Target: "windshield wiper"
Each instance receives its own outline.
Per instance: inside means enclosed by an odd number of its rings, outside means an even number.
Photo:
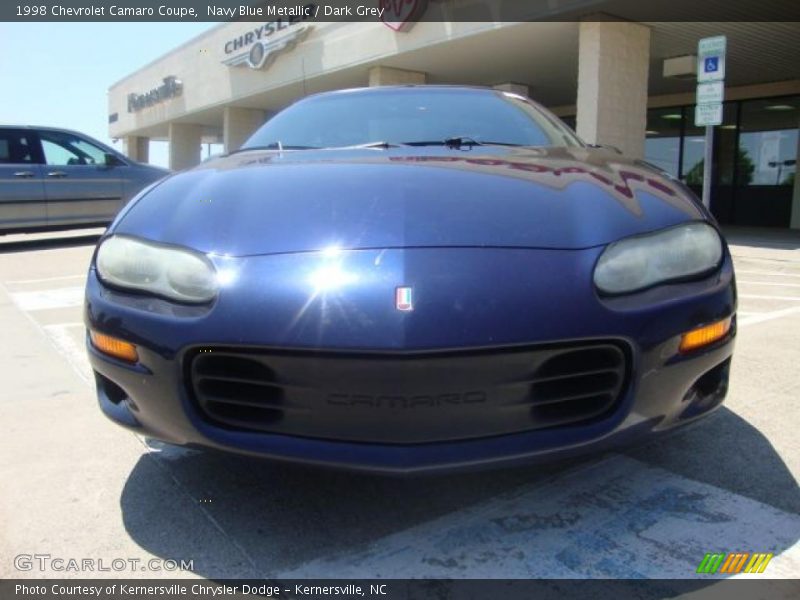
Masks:
[[[443,140],[433,140],[417,141],[403,142],[403,145],[412,146],[445,146],[455,148],[459,148],[463,145],[473,146],[478,145],[483,145],[483,143],[467,136],[455,136],[446,138]]]
[[[351,149],[374,148],[381,148],[386,149],[399,147],[405,144],[394,143],[385,141],[375,141],[366,143],[353,145],[349,146],[338,146],[334,148],[339,149]]]
[[[440,140],[403,142],[403,145],[414,146],[444,146],[452,148],[460,148],[463,146],[497,146],[520,147],[525,146],[521,144],[506,142],[484,141],[479,141],[467,136],[455,136]]]

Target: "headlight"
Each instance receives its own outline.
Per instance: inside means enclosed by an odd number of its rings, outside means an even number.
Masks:
[[[217,286],[216,271],[210,261],[203,255],[190,250],[164,246],[122,236],[112,236],[103,242],[98,251],[96,263],[99,276],[106,283],[125,288],[149,292],[182,302],[195,303],[203,303],[212,300],[217,294]]]
[[[722,257],[722,242],[716,230],[706,223],[693,222],[651,234],[629,238],[610,244],[601,255],[594,272],[594,283],[600,291],[607,294],[619,294],[633,292],[660,283],[699,275],[717,268]]]

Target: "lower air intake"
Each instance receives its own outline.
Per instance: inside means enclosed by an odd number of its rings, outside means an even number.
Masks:
[[[208,421],[223,428],[348,441],[399,444],[426,443],[493,436],[527,431],[585,424],[609,417],[619,405],[628,379],[628,360],[623,345],[613,342],[578,345],[444,352],[376,353],[294,352],[221,347],[194,354],[189,360],[189,385],[198,411]]]

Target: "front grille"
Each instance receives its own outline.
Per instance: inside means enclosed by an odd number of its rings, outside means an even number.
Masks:
[[[578,345],[457,352],[383,353],[296,352],[229,348],[205,348],[189,357],[188,379],[195,405],[205,420],[229,429],[267,432],[318,438],[379,443],[421,443],[474,438],[588,423],[608,416],[617,408],[628,379],[628,362],[623,347],[613,342]]]

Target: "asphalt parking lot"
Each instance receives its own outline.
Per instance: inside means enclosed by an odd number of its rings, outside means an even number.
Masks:
[[[85,351],[81,309],[85,269],[100,230],[0,237],[0,577],[109,577],[98,561],[91,570],[64,572],[51,566],[20,571],[15,556],[39,554],[57,558],[140,561],[139,566],[109,573],[121,577],[446,577],[578,577],[692,577],[705,552],[770,552],[776,554],[762,577],[800,576],[800,437],[800,343],[800,234],[737,229],[728,232],[736,267],[740,297],[738,338],[729,396],[723,408],[703,422],[645,446],[544,467],[414,479],[393,479],[281,465],[252,459],[163,447],[109,424],[97,408]],[[150,558],[192,561],[192,568],[181,573],[142,567]]]

